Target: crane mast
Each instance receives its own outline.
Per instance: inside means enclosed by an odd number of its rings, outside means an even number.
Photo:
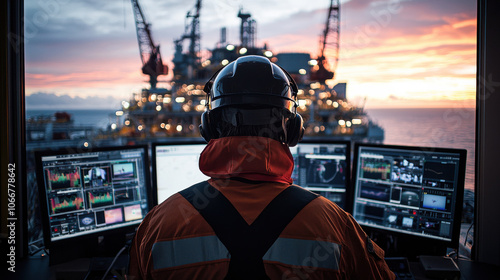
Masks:
[[[190,11],[186,16],[186,18],[192,18],[190,32],[188,38],[190,39],[189,54],[196,60],[197,60],[199,52],[200,52],[200,37],[201,39],[200,30],[200,26],[199,21],[201,6],[201,0],[197,0],[195,7],[195,11],[192,15]]]
[[[339,55],[339,45],[340,23],[340,9],[339,0],[330,0],[330,5],[324,30],[320,39],[320,50],[318,58],[316,59],[318,68],[312,75],[311,80],[315,80],[324,83],[328,79],[332,79],[337,66]],[[327,55],[333,58],[329,61],[333,61],[333,65],[328,66]],[[326,51],[328,46],[333,51],[327,54]]]
[[[136,26],[137,35],[142,66],[142,72],[150,77],[149,83],[150,83],[152,89],[155,89],[158,81],[158,76],[168,74],[168,67],[163,64],[160,52],[160,46],[155,44],[153,40],[150,28],[150,25],[146,20],[139,4],[137,0],[131,0]]]
[[[196,70],[200,65],[200,59],[199,55],[201,50],[200,43],[200,19],[199,21],[201,6],[201,0],[197,0],[193,11],[189,11],[186,16],[186,21],[184,33],[179,39],[174,41],[175,47],[175,52],[173,61],[174,63],[174,77],[180,79],[191,79],[197,76]],[[183,41],[189,38],[189,46],[188,53],[183,53]]]
[[[250,48],[254,48],[255,46],[255,33],[256,33],[255,29],[256,21],[252,19],[251,18],[251,14],[249,13],[244,13],[242,8],[240,8],[240,9],[237,16],[241,19],[240,30],[240,35],[241,45],[244,47]]]

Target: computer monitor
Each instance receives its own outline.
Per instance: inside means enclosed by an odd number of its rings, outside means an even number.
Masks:
[[[349,182],[350,174],[350,142],[346,141],[317,141],[305,140],[296,146],[290,148],[295,163],[295,167],[292,176],[294,182],[335,202],[345,208],[346,200],[346,187]],[[157,202],[161,203],[170,196],[190,186],[210,178],[200,172],[198,164],[200,155],[207,144],[203,142],[179,142],[175,143],[153,143],[153,182],[158,194]]]
[[[305,139],[295,147],[291,147],[290,150],[294,159],[295,166],[292,175],[294,183],[325,197],[334,202],[346,211],[350,212],[350,208],[346,199],[346,195],[350,181],[350,141],[334,141],[309,139]]]
[[[100,237],[101,241],[106,236],[112,236],[113,242],[125,238],[125,234],[132,233],[141,222],[153,205],[150,183],[148,153],[147,146],[135,146],[131,147],[120,147],[98,148],[87,150],[75,150],[69,149],[57,151],[36,152],[37,168],[37,176],[41,206],[45,246],[51,249],[61,249],[62,252],[67,251],[69,256],[75,254],[75,247],[83,244],[94,237]]]
[[[185,142],[153,143],[152,147],[153,151],[152,157],[153,159],[153,185],[156,189],[158,205],[172,195],[195,184],[209,179],[209,177],[203,174],[199,169],[199,158],[201,153],[207,144],[199,140],[197,141]]]
[[[460,231],[464,187],[466,156],[466,150],[437,148],[361,144],[356,143],[354,151],[353,174],[353,215],[357,222],[370,232],[381,233],[383,237],[389,235],[398,239],[399,247],[386,248],[397,255],[414,254],[444,254],[447,247],[457,249]]]

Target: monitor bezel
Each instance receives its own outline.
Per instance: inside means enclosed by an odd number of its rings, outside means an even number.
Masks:
[[[451,240],[445,240],[407,233],[374,227],[367,225],[361,225],[366,231],[371,232],[371,231],[394,236],[399,237],[407,238],[420,243],[424,246],[424,244],[431,244],[447,248],[452,248],[457,249],[459,245],[460,232],[461,226],[461,218],[463,210],[463,200],[464,196],[465,180],[467,153],[466,149],[452,148],[431,147],[417,146],[391,145],[364,143],[360,143],[356,142],[354,145],[353,155],[352,176],[352,192],[349,200],[352,207],[352,213],[354,216],[354,209],[356,197],[356,184],[358,173],[359,152],[361,147],[372,148],[397,149],[408,151],[427,153],[433,152],[452,153],[458,154],[460,158],[459,160],[458,179],[456,192],[456,205],[453,218],[454,224],[453,224]]]
[[[37,186],[38,184],[39,197],[42,220],[42,226],[44,238],[44,244],[46,248],[50,249],[54,247],[60,247],[70,244],[74,244],[80,241],[93,240],[99,237],[122,235],[135,232],[135,231],[142,221],[141,220],[131,225],[101,231],[72,237],[59,240],[51,240],[51,234],[48,207],[47,195],[45,186],[42,161],[42,157],[72,154],[83,154],[93,152],[102,152],[124,150],[135,150],[139,149],[143,151],[145,170],[145,187],[148,199],[148,213],[155,205],[153,199],[153,191],[151,187],[151,179],[149,170],[150,164],[148,152],[149,152],[148,145],[134,145],[130,146],[115,146],[88,148],[73,147],[54,150],[35,151]]]
[[[159,205],[158,198],[158,194],[157,187],[158,183],[157,176],[157,169],[156,148],[159,146],[168,146],[191,145],[199,145],[201,144],[208,145],[208,143],[202,139],[193,139],[189,138],[184,140],[180,140],[157,142],[151,142],[151,164],[152,173],[151,171],[152,179],[152,189],[154,189],[153,194],[153,198],[155,205]],[[190,187],[189,185],[184,188]]]

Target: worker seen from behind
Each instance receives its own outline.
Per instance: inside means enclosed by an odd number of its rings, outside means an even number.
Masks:
[[[384,252],[368,238],[352,216],[327,199],[292,184],[291,176],[294,163],[289,147],[297,144],[301,139],[304,131],[302,118],[296,111],[297,85],[285,70],[261,56],[244,56],[229,64],[213,76],[204,88],[207,94],[207,110],[203,113],[200,128],[202,135],[208,144],[200,156],[199,169],[212,179],[192,186],[172,196],[150,211],[138,229],[130,251],[129,279],[345,279],[394,279],[395,275],[389,269],[384,260]]]

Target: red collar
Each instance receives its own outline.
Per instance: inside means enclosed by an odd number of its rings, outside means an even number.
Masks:
[[[206,175],[213,178],[221,178],[240,177],[251,180],[260,181],[269,181],[287,183],[291,184],[293,181],[291,177],[294,165],[293,158],[287,145],[266,137],[246,136],[236,136],[211,140],[201,154],[199,162],[200,170]]]

